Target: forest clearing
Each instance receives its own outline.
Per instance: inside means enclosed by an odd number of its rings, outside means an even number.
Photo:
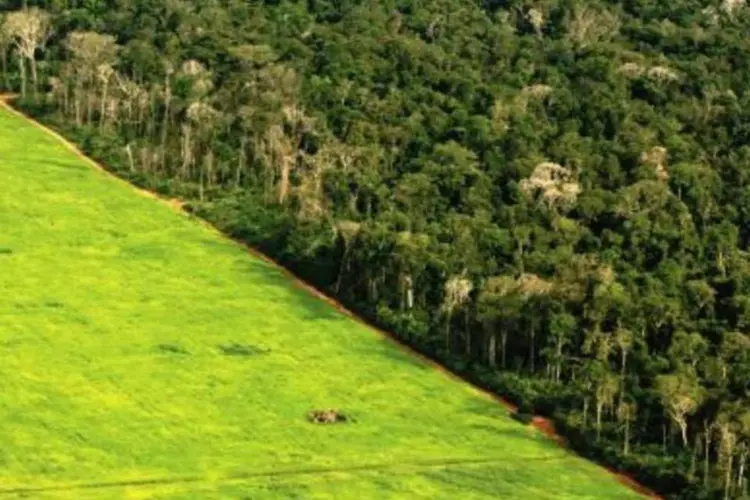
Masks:
[[[454,381],[293,284],[277,269],[186,216],[91,168],[56,139],[25,120],[0,110],[0,178],[5,193],[0,199],[0,311],[3,379],[0,495],[30,493],[36,498],[97,498],[134,495],[143,498],[223,497],[243,494],[258,498],[406,498],[639,498],[603,469],[571,454],[533,428],[512,421],[506,409],[465,384]],[[341,407],[357,421],[335,426],[312,426],[304,416],[311,408]]]

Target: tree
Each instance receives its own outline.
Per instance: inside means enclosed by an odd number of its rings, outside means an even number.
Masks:
[[[607,10],[581,4],[577,4],[574,8],[568,27],[568,37],[580,50],[592,44],[610,40],[617,36],[620,24],[619,16]]]
[[[677,331],[674,336],[668,351],[671,359],[676,363],[688,368],[691,373],[697,373],[698,363],[707,355],[709,346],[705,338],[695,332],[691,333],[687,333],[683,331]]]
[[[672,374],[661,375],[656,378],[656,388],[661,398],[668,416],[679,427],[683,446],[688,447],[688,416],[697,410],[704,396],[704,392],[693,374],[677,372]]]
[[[736,403],[729,402],[724,404],[722,409],[718,416],[714,425],[717,431],[719,439],[717,443],[717,450],[720,468],[723,472],[724,494],[724,499],[727,500],[732,496],[734,484],[733,478],[735,454],[737,450],[738,434],[737,435],[738,428],[736,419],[738,408]]]
[[[355,240],[361,229],[361,224],[354,221],[342,220],[337,222],[335,226],[336,234],[340,237],[343,244],[343,254],[341,259],[341,263],[334,288],[334,293],[339,294],[341,283],[343,278],[344,272],[349,263],[349,256],[351,249],[352,242]]]
[[[472,282],[463,276],[465,275],[460,275],[451,277],[446,283],[444,287],[445,293],[442,308],[446,317],[446,326],[445,345],[446,351],[450,352],[451,345],[450,342],[451,335],[450,328],[453,316],[456,310],[466,304],[470,298],[470,294],[473,288]]]
[[[5,15],[0,13],[0,69],[2,72],[2,79],[3,85],[6,90],[10,90],[10,84],[8,66],[8,62],[9,50],[12,43],[12,35],[5,27]]]
[[[628,329],[620,327],[614,333],[614,342],[620,352],[621,357],[620,368],[620,394],[619,407],[624,406],[625,383],[628,355],[633,347],[634,337],[633,333]]]
[[[602,414],[605,407],[613,406],[615,397],[619,387],[619,381],[612,373],[604,369],[596,381],[595,394],[596,418],[596,422],[597,440],[601,439]]]
[[[617,415],[618,421],[622,424],[623,434],[623,453],[626,457],[630,452],[631,426],[637,415],[637,407],[635,403],[623,401],[622,398],[617,408]]]
[[[536,372],[535,367],[536,351],[535,353],[537,327],[543,302],[548,298],[553,289],[552,283],[533,274],[527,273],[521,275],[516,281],[516,290],[524,303],[525,307],[532,309],[534,312],[530,314],[529,329],[529,366],[531,374]]]
[[[72,72],[75,76],[74,93],[76,116],[76,121],[80,125],[82,121],[82,111],[84,100],[86,103],[87,115],[87,122],[91,122],[93,113],[94,93],[100,89],[100,100],[99,118],[102,125],[104,125],[109,88],[115,73],[113,67],[116,61],[118,47],[113,36],[90,32],[72,32],[68,36],[66,45],[71,54],[71,62]]]
[[[576,326],[576,318],[572,315],[566,312],[561,312],[557,313],[553,313],[550,319],[549,326],[551,344],[549,348],[548,361],[552,369],[552,379],[556,382],[560,382],[562,373],[563,365],[565,361],[564,348],[571,343]]]
[[[517,290],[516,280],[510,276],[497,276],[486,280],[481,289],[478,298],[479,317],[483,322],[488,333],[488,344],[487,348],[488,364],[493,368],[497,367],[496,357],[497,353],[497,330],[500,329],[501,343],[501,367],[505,370],[507,361],[507,341],[509,329],[514,321],[518,318],[521,308],[521,300]]]
[[[42,50],[51,34],[51,16],[46,12],[35,7],[13,12],[7,14],[3,28],[11,39],[18,53],[19,68],[22,80],[22,98],[27,96],[26,83],[27,79],[25,61],[28,60],[31,72],[33,93],[36,100],[38,89],[38,81],[36,57],[37,51]]]
[[[550,211],[555,212],[568,210],[574,205],[581,190],[580,186],[570,170],[558,164],[550,162],[542,162],[535,167],[530,177],[521,181],[520,188],[525,195],[532,197],[538,194],[540,199]]]

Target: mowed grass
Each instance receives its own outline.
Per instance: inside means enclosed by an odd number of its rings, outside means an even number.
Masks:
[[[538,433],[511,420],[506,410],[467,385],[451,379],[400,350],[375,333],[291,284],[281,272],[191,219],[90,167],[55,139],[27,121],[0,110],[0,497],[22,495],[33,498],[407,498],[622,499],[639,497],[597,466],[566,452]],[[310,408],[342,408],[357,418],[356,424],[313,426],[304,418]],[[228,355],[224,349],[235,344],[246,347],[246,355]]]

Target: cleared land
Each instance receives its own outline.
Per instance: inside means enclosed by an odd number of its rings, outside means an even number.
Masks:
[[[91,168],[50,135],[0,108],[0,378],[0,497],[67,498],[407,498],[622,499],[639,497],[602,469],[565,451],[536,431],[512,421],[503,407],[466,385],[453,380],[393,346],[381,336],[292,285],[281,272],[182,214]],[[309,408],[343,408],[359,420],[351,425],[315,426],[304,419]]]

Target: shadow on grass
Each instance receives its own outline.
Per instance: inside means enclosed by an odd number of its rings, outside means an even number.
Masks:
[[[327,302],[324,298],[315,296],[310,292],[304,289],[282,271],[250,254],[247,259],[238,263],[238,272],[252,276],[255,281],[260,282],[265,286],[277,287],[283,291],[283,299],[295,312],[300,313],[301,319],[307,321],[314,321],[318,320],[342,322],[350,320],[346,315]]]
[[[237,263],[238,272],[251,276],[254,280],[262,282],[264,286],[277,287],[283,290],[283,299],[300,317],[304,321],[323,321],[332,323],[330,327],[336,330],[329,333],[344,339],[348,349],[353,353],[365,357],[377,356],[390,358],[391,360],[424,370],[431,369],[430,365],[411,352],[406,344],[387,334],[377,334],[375,327],[358,318],[353,318],[339,306],[330,303],[331,298],[318,296],[316,292],[303,288],[296,279],[269,263],[253,255],[249,255],[247,259],[243,259]],[[368,334],[376,336],[376,342],[368,341],[373,338],[362,337],[367,329],[371,330]]]
[[[28,160],[26,161],[32,161],[45,168],[52,170],[58,170],[82,172],[86,172],[92,170],[89,166],[76,160],[76,161],[65,162],[46,158],[39,158]]]
[[[494,400],[482,398],[472,399],[465,407],[465,410],[473,414],[486,417],[495,418],[509,418],[510,413],[509,409],[499,404]]]

